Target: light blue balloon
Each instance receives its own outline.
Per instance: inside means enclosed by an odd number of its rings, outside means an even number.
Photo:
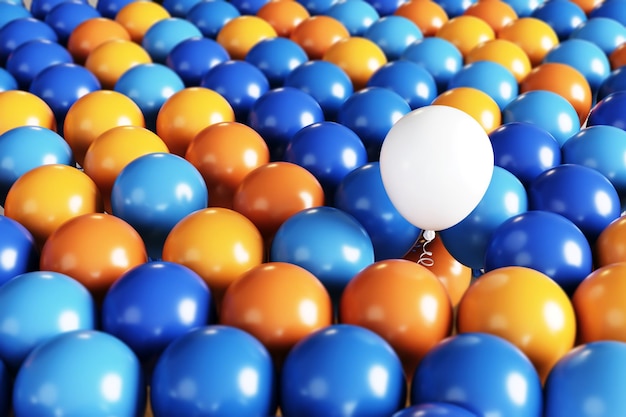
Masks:
[[[445,39],[436,37],[427,37],[413,43],[406,48],[401,57],[422,65],[433,77],[437,85],[439,95],[447,90],[449,81],[463,66],[463,58],[461,53],[455,45]]]
[[[171,17],[159,21],[153,24],[145,33],[141,43],[143,47],[155,63],[165,63],[168,55],[174,47],[184,40],[196,37],[203,37],[202,32],[192,23],[182,18],[176,17]]]
[[[588,20],[582,23],[570,33],[570,38],[584,39],[593,42],[603,50],[608,57],[614,50],[626,40],[626,28],[617,20],[607,17],[590,17]]]
[[[378,45],[385,55],[388,61],[394,61],[400,58],[408,46],[417,41],[423,39],[423,34],[417,25],[412,21],[405,17],[397,15],[392,15],[383,17],[372,24],[366,31],[363,36]]]
[[[364,0],[346,0],[335,3],[326,13],[327,16],[335,18],[345,26],[351,36],[362,36],[371,25],[380,19],[378,11],[368,2]]]
[[[477,89],[484,92],[496,102],[501,110],[517,96],[519,91],[518,83],[514,75],[505,67],[498,63],[490,61],[478,61],[465,66],[455,74],[451,78],[448,85],[449,89],[460,87],[468,87]]]

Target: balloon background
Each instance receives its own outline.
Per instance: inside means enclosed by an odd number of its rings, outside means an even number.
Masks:
[[[0,416],[142,416],[431,417],[626,417],[626,0],[0,0]]]

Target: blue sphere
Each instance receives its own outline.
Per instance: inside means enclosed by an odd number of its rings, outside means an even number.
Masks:
[[[326,15],[335,19],[342,23],[348,31],[351,36],[363,36],[367,29],[374,23],[380,19],[378,12],[370,3],[365,0],[344,0],[336,3],[327,10]]]
[[[210,290],[199,275],[187,267],[171,262],[154,261],[137,266],[126,272],[111,286],[106,295],[101,310],[103,330],[117,337],[128,345],[143,363],[148,363],[156,359],[171,342],[189,331],[207,325],[212,307]]]
[[[44,21],[56,32],[59,44],[66,45],[69,37],[76,27],[85,21],[94,18],[102,17],[97,9],[86,1],[73,0],[60,3],[52,8],[46,15]]]
[[[295,345],[288,355],[281,373],[281,410],[284,417],[335,416],[347,417],[359,415],[380,416],[390,416],[404,406],[406,391],[406,381],[401,363],[397,355],[388,343],[380,336],[372,331],[362,327],[345,324],[335,324],[311,334]]]
[[[188,12],[196,5],[203,0],[163,0],[161,4],[169,13],[173,17],[185,18]]]
[[[440,402],[434,402],[430,403],[424,403],[417,405],[410,406],[394,414],[392,417],[477,417],[477,415],[471,412],[466,409],[450,403]]]
[[[192,23],[182,18],[172,17],[160,20],[153,24],[145,33],[141,44],[154,62],[159,63],[165,63],[168,55],[177,45],[183,41],[191,38],[202,37],[202,32]]]
[[[17,221],[3,215],[0,218],[0,257],[4,260],[0,264],[0,287],[15,277],[22,274],[38,270],[39,268],[39,250],[31,233]]]
[[[31,40],[42,39],[57,42],[58,38],[56,32],[46,23],[32,17],[26,17],[13,20],[5,25],[0,30],[0,65],[4,65],[8,56],[19,46],[24,43]]]
[[[184,40],[176,45],[168,54],[165,61],[167,66],[176,72],[183,81],[186,87],[199,86],[204,75],[214,66],[229,60],[230,56],[224,47],[214,40],[202,37],[197,37]]]
[[[582,8],[575,2],[567,0],[552,0],[545,1],[532,11],[531,17],[541,20],[549,25],[554,31],[561,42],[568,39],[573,31],[581,24],[587,21],[587,16]]]
[[[507,68],[498,63],[490,61],[478,61],[465,66],[452,76],[448,85],[449,89],[460,87],[469,87],[477,89],[485,93],[495,101],[502,111],[514,98],[518,96],[519,88],[516,78]]]
[[[19,5],[6,2],[0,2],[0,30],[7,24],[14,20],[28,17],[32,16],[30,11],[23,5]]]
[[[617,127],[626,131],[626,115],[623,111],[626,105],[626,90],[612,93],[600,100],[590,111],[587,122],[587,126],[602,125],[608,125]]]
[[[331,7],[335,4],[339,2],[339,0],[295,0],[300,4],[308,11],[311,16],[320,15],[325,15]]]
[[[206,185],[201,175],[193,165],[181,157],[167,153],[152,153],[140,157],[132,161],[120,172],[113,185],[111,195],[112,214],[124,220],[136,229],[143,239],[150,257],[155,260],[160,259],[164,242],[171,229],[183,218],[192,212],[208,207],[208,193]]]
[[[419,237],[421,229],[413,225],[401,215],[392,203],[383,185],[379,163],[374,161],[357,168],[345,176],[337,188],[334,198],[334,206],[353,216],[364,228],[370,237],[374,249],[375,261],[390,259],[401,258],[408,253]]]
[[[389,16],[394,14],[398,7],[407,2],[409,0],[367,0],[376,10],[381,17]]]
[[[26,42],[15,49],[9,56],[6,63],[6,68],[13,76],[17,82],[20,89],[28,90],[32,81],[40,72],[49,67],[56,64],[67,63],[73,63],[73,58],[67,49],[58,43],[47,40],[38,39]]]
[[[7,416],[13,415],[11,407],[12,399],[13,378],[9,371],[3,362],[0,359],[0,415]]]
[[[618,21],[624,26],[626,26],[626,2],[623,0],[605,0],[598,3],[589,13],[589,18],[604,17],[611,18]]]
[[[213,325],[192,330],[171,343],[159,358],[151,378],[150,402],[155,416],[188,415],[209,415],[217,417],[239,416],[262,417],[274,415],[276,408],[276,376],[271,358],[267,350],[258,340],[248,333],[237,328],[220,325]]]
[[[427,402],[444,402],[460,406],[479,416],[494,415],[512,417],[541,417],[543,401],[541,381],[532,363],[515,345],[497,336],[484,333],[462,333],[444,340],[432,348],[423,358],[412,377],[411,403],[415,405]]]
[[[203,36],[211,39],[215,39],[222,28],[227,22],[241,15],[239,11],[234,5],[229,2],[220,0],[206,0],[196,4],[189,10],[185,19],[192,23],[202,32]]]
[[[345,101],[353,94],[354,90],[353,85],[349,77],[343,69],[331,62],[320,60],[312,60],[304,63],[293,70],[286,78],[284,82],[284,86],[297,88],[310,95],[318,102],[322,109],[326,120],[335,121],[339,110]]]
[[[271,0],[229,0],[239,11],[242,15],[256,15],[259,10],[263,6]]]
[[[411,61],[403,59],[389,62],[378,69],[370,78],[367,83],[367,87],[382,87],[393,91],[403,97],[407,102],[412,110],[431,104],[433,100],[437,97],[437,88],[433,76],[425,69],[420,65]]]
[[[252,47],[245,56],[245,61],[254,65],[263,72],[269,82],[270,88],[277,88],[283,86],[285,80],[295,68],[308,61],[308,56],[302,47],[295,42],[289,39],[281,37],[274,37],[261,40]]]
[[[204,75],[200,83],[201,86],[215,91],[225,98],[229,103],[233,109],[237,121],[242,123],[247,122],[250,111],[252,107],[260,97],[270,90],[269,82],[263,72],[251,63],[245,61],[235,60],[230,60],[216,65]]]
[[[434,78],[438,89],[438,94],[442,93],[448,89],[448,85],[453,75],[457,73],[463,66],[463,58],[461,53],[455,45],[445,39],[436,37],[427,37],[413,43],[407,47],[401,57],[414,62],[424,67]]]
[[[94,302],[90,293],[83,285],[71,277],[61,273],[45,271],[34,271],[18,275],[0,287],[0,358],[12,372],[17,372],[28,355],[39,345],[60,334],[77,330],[92,330],[96,324],[96,311]]]
[[[570,33],[570,38],[574,38],[588,40],[595,44],[603,50],[607,56],[611,54],[615,48],[622,44],[626,39],[626,27],[616,19],[605,17],[590,17],[588,20],[582,23]]]
[[[622,66],[617,68],[610,73],[603,81],[600,85],[598,90],[596,99],[599,101],[603,100],[604,98],[613,93],[621,91],[626,91],[626,66]]]
[[[518,17],[522,18],[523,17],[531,17],[534,10],[537,8],[547,0],[507,0],[506,3],[510,5],[516,13]]]
[[[436,3],[440,5],[444,10],[449,19],[463,15],[468,8],[479,0],[437,0]]]
[[[394,61],[400,58],[409,45],[413,44],[415,41],[423,39],[423,34],[417,25],[412,21],[405,17],[397,15],[392,15],[380,18],[369,27],[363,36],[378,45],[385,55],[388,61]]]
[[[86,0],[31,0],[31,5],[30,9],[32,16],[40,20],[44,20],[53,8],[58,5],[67,2],[81,2],[86,3]]]
[[[95,417],[115,415],[134,416],[142,416],[145,410],[146,400],[144,377],[138,360],[131,350],[122,342],[113,336],[103,332],[94,330],[80,330],[60,334],[37,346],[31,353],[20,369],[15,380],[13,395],[14,410],[16,415],[51,417],[59,415],[81,415]]]
[[[18,84],[16,80],[11,73],[4,68],[0,66],[0,92],[11,90],[15,90],[18,89]]]
[[[96,3],[96,9],[98,10],[102,17],[113,19],[117,16],[117,14],[122,8],[128,4],[139,0],[98,0]]]

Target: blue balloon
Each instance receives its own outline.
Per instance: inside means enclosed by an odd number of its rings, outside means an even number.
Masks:
[[[0,2],[0,29],[4,27],[7,24],[14,20],[28,17],[32,16],[30,11],[23,5],[19,5],[5,2]]]
[[[336,3],[327,10],[326,15],[335,19],[342,23],[351,36],[363,36],[366,30],[374,23],[380,19],[380,15],[370,2],[363,0],[344,0]]]
[[[269,260],[273,262],[288,262],[302,267],[315,275],[324,284],[334,302],[338,302],[345,286],[360,270],[374,262],[374,252],[371,240],[365,229],[355,218],[339,209],[328,206],[305,209],[295,214],[285,221],[278,229],[271,244]]]
[[[338,111],[345,101],[353,94],[354,90],[353,85],[349,77],[344,70],[337,65],[331,62],[320,60],[312,60],[304,63],[294,69],[285,79],[284,86],[297,88],[311,95],[318,103],[322,109],[326,120],[332,121],[336,121]]]
[[[528,211],[528,200],[525,187],[516,176],[503,168],[495,166],[490,183],[484,196],[474,210],[463,220],[450,228],[440,231],[440,236],[445,247],[454,258],[461,263],[473,269],[483,269],[485,262],[485,254],[494,230],[505,221],[514,216]]]
[[[469,87],[477,89],[485,93],[495,101],[502,111],[518,94],[519,90],[518,83],[514,75],[505,67],[498,63],[490,61],[478,61],[467,65],[454,74],[447,85],[449,89],[460,87]]]
[[[81,283],[67,275],[61,273],[45,271],[32,271],[17,276],[0,287],[0,357],[10,370],[15,373],[29,354],[39,345],[60,334],[77,330],[90,330],[96,327],[96,310],[91,294]]]
[[[618,91],[610,94],[597,103],[590,111],[587,122],[587,126],[604,125],[614,126],[624,130],[626,130],[626,113],[623,111],[626,105],[626,90],[622,91]]]
[[[15,277],[22,274],[38,270],[39,268],[39,251],[31,232],[18,222],[3,215],[0,218],[0,258],[3,260],[0,263],[0,287]]]
[[[335,207],[342,210],[357,219],[367,232],[372,242],[376,261],[401,258],[408,253],[420,236],[421,229],[413,225],[400,214],[390,200],[384,188],[378,162],[372,162],[358,168],[347,174],[337,188],[334,199]]]
[[[229,54],[224,47],[215,40],[202,37],[194,37],[182,41],[172,48],[168,54],[165,61],[167,66],[176,72],[187,87],[199,86],[204,75],[213,67],[230,59]]]
[[[148,28],[144,35],[141,44],[154,62],[165,64],[168,55],[176,45],[187,39],[203,36],[199,29],[192,23],[183,18],[171,17],[158,21]]]
[[[123,219],[137,230],[145,242],[149,257],[155,260],[160,259],[163,245],[166,238],[173,226],[190,213],[208,207],[208,191],[202,176],[192,164],[177,155],[166,153],[152,153],[140,157],[132,161],[120,172],[113,185],[111,195],[112,214]]]
[[[268,80],[271,88],[277,88],[283,86],[285,80],[290,73],[298,66],[308,61],[308,56],[302,47],[294,41],[287,38],[279,37],[274,37],[261,40],[252,47],[245,56],[245,61],[254,65],[262,71]]]
[[[506,3],[510,5],[514,10],[519,18],[526,17],[531,17],[533,11],[547,0],[507,0]]]
[[[203,0],[163,0],[161,4],[169,13],[173,17],[185,18],[189,10],[202,1]]]
[[[532,363],[516,346],[504,339],[494,335],[483,333],[464,333],[449,337],[432,348],[423,358],[412,377],[411,404],[418,404],[428,402],[445,402],[463,407],[481,417],[487,417],[493,415],[511,417],[541,417],[543,401],[541,381]]]
[[[53,42],[57,42],[58,38],[55,31],[46,23],[32,17],[26,17],[13,20],[5,25],[0,30],[0,65],[4,65],[7,58],[13,50],[23,43],[31,40],[42,39],[48,40]]]
[[[238,416],[263,417],[274,414],[276,409],[276,376],[271,358],[267,350],[258,340],[248,333],[237,328],[220,325],[213,325],[192,330],[171,343],[159,358],[151,378],[150,402],[155,417],[179,415],[184,416],[198,415],[219,417]]]
[[[434,78],[427,70],[417,63],[405,59],[388,62],[378,69],[369,79],[367,83],[367,87],[382,87],[394,91],[405,99],[412,110],[425,106],[430,105],[437,96],[437,87]]]
[[[19,46],[7,57],[6,68],[16,80],[20,89],[28,90],[33,79],[43,70],[53,65],[63,63],[73,63],[73,58],[67,49],[58,43],[47,40],[38,39],[26,42]]]
[[[565,98],[556,93],[545,90],[535,90],[522,93],[515,98],[503,109],[502,116],[502,124],[514,122],[524,122],[536,124],[549,132],[557,141],[561,145],[570,137],[580,130],[580,122],[575,109]]]
[[[392,417],[478,417],[473,413],[464,408],[449,403],[439,402],[433,402],[431,403],[426,403],[410,406],[394,414]]]
[[[623,43],[626,38],[626,27],[617,20],[606,17],[590,17],[588,20],[582,23],[570,33],[570,38],[584,39],[590,41],[600,47],[608,57],[612,53],[614,49]]]
[[[284,153],[296,132],[311,124],[324,121],[324,115],[320,106],[312,96],[303,91],[293,87],[282,87],[269,90],[253,103],[248,116],[248,125],[260,134],[267,143],[272,161],[279,161],[284,159]]]
[[[626,66],[622,66],[617,68],[610,73],[603,81],[599,87],[597,94],[597,100],[600,101],[609,95],[616,92],[622,91],[626,91]]]
[[[582,231],[570,220],[559,214],[550,211],[536,210],[531,210],[510,218],[503,223],[494,231],[485,255],[485,272],[507,266],[519,266],[531,268],[545,274],[555,281],[568,294],[572,295],[578,285],[593,270],[593,263],[591,246]]]
[[[584,11],[577,3],[567,0],[552,0],[545,1],[536,7],[529,16],[541,20],[549,25],[554,31],[561,42],[568,39],[572,32],[582,23],[587,21],[587,16]]]
[[[554,212],[562,215],[572,221],[584,234],[593,247],[598,236],[609,224],[620,216],[621,210],[620,198],[614,186],[604,175],[595,169],[586,166],[574,164],[563,164],[546,171],[537,177],[528,187],[529,206],[530,210],[542,210]]]
[[[457,73],[463,66],[463,56],[457,47],[450,42],[442,38],[434,37],[427,37],[417,41],[407,47],[401,57],[421,65],[432,75],[435,80],[438,90],[438,94],[442,93],[447,90],[450,81],[453,75]]]
[[[451,19],[455,17],[463,15],[468,8],[479,0],[437,0],[436,3],[440,5],[445,11],[447,16]]]
[[[101,310],[103,330],[117,337],[128,345],[142,362],[149,363],[157,358],[172,341],[193,329],[207,325],[212,307],[210,290],[200,276],[186,266],[170,262],[155,261],[136,266],[124,274],[111,286],[106,295]]]
[[[388,15],[393,15],[399,6],[407,2],[407,0],[367,0],[376,10],[381,17],[390,16]]]
[[[337,121],[353,130],[361,139],[366,148],[370,162],[378,161],[382,144],[387,134],[391,128],[398,120],[411,111],[410,107],[403,97],[391,90],[379,87],[367,87],[356,92],[346,100],[339,110]]]
[[[237,8],[229,2],[220,0],[206,0],[196,4],[189,10],[185,19],[194,24],[202,33],[206,38],[215,39],[223,26],[229,21],[241,15]]]
[[[622,394],[626,389],[626,381],[621,370],[626,367],[626,342],[606,340],[588,343],[576,347],[564,355],[553,367],[546,381],[545,388],[545,417],[570,417],[617,416],[622,414],[626,408],[626,397]]]
[[[511,172],[527,187],[539,174],[560,164],[562,159],[560,145],[554,137],[544,128],[536,124],[524,122],[509,122],[501,125],[489,134],[490,139],[494,153],[494,164]]]
[[[18,84],[13,75],[4,68],[0,66],[0,92],[11,90],[15,90],[18,89]]]
[[[119,10],[128,4],[138,0],[98,0],[96,3],[96,9],[100,12],[101,16],[107,18],[111,19],[115,19]]]
[[[371,25],[364,34],[363,36],[378,45],[385,55],[388,61],[394,61],[400,58],[408,46],[418,40],[423,39],[423,34],[417,25],[412,21],[405,17],[396,15],[382,17]]]
[[[56,6],[63,3],[68,2],[81,2],[85,3],[85,0],[31,0],[31,4],[30,9],[32,16],[40,20],[44,20],[51,10]]]
[[[271,0],[229,0],[239,11],[243,15],[256,15],[260,8]]]
[[[249,113],[254,103],[269,90],[269,82],[263,72],[253,65],[245,61],[235,60],[229,60],[215,66],[204,75],[201,81],[200,85],[215,91],[224,97],[229,103],[233,109],[237,121],[243,123],[248,120]]]
[[[589,13],[589,18],[603,17],[610,18],[618,21],[624,26],[626,26],[626,2],[623,0],[604,0],[596,5]]]
[[[367,163],[367,153],[365,147],[357,134],[347,127],[335,122],[324,121],[304,127],[294,135],[291,141],[287,146],[284,157],[285,161],[294,163],[303,167],[313,174],[324,189],[326,205],[331,205],[336,188],[351,171]]]
[[[9,416],[13,415],[11,410],[12,396],[13,380],[12,376],[3,362],[0,359],[0,415],[5,416]]]
[[[76,27],[85,21],[94,18],[102,17],[97,9],[86,1],[70,1],[68,2],[63,2],[53,7],[47,14],[44,21],[53,28],[57,35],[59,43],[66,45],[69,37]]]
[[[345,324],[336,324],[320,330],[306,337],[293,347],[286,359],[281,374],[281,410],[284,417],[335,416],[339,417],[364,416],[390,416],[405,405],[406,386],[405,377],[401,363],[397,355],[388,343],[380,336],[372,331],[362,327]]]
[[[146,403],[145,382],[139,361],[130,349],[122,342],[113,336],[103,332],[94,330],[80,330],[60,334],[37,346],[31,353],[20,369],[15,380],[13,395],[15,415],[51,417],[60,415],[79,415],[95,417],[116,415],[132,416],[136,417],[143,416]]]

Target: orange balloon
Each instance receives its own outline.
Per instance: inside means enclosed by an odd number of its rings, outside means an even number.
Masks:
[[[165,240],[162,256],[163,260],[181,264],[191,269],[201,276],[209,287],[218,306],[227,288],[245,272],[263,262],[264,256],[264,245],[263,240],[258,230],[251,221],[241,214],[232,210],[224,208],[208,208],[191,213],[174,226]]]
[[[143,0],[133,1],[120,8],[115,17],[115,21],[121,24],[127,31],[134,42],[141,44],[144,36],[148,29],[157,22],[171,17],[170,13],[160,4],[156,2]]]
[[[626,41],[618,46],[613,50],[609,56],[610,65],[612,70],[614,70],[623,66],[626,66]]]
[[[433,273],[420,264],[402,259],[393,259],[375,262],[357,273],[344,289],[340,303],[340,322],[365,327],[377,333],[390,343],[403,362],[407,375],[411,375],[422,358],[430,349],[450,334],[452,326],[452,306],[445,288]]]
[[[279,36],[288,38],[297,26],[306,19],[310,17],[310,14],[306,8],[296,1],[290,0],[271,0],[263,5],[257,12],[256,15],[269,23],[274,29]]]
[[[537,18],[531,17],[522,17],[503,27],[498,33],[498,38],[508,40],[513,42],[520,46],[527,54],[533,67],[541,64],[547,53],[560,43],[557,35],[553,28],[547,23]]]
[[[70,276],[78,281],[87,288],[97,301],[102,301],[107,291],[112,284],[125,273],[131,269],[148,261],[146,249],[142,239],[136,230],[123,220],[115,216],[101,213],[79,215],[64,223],[49,236],[41,251],[40,264],[40,269],[62,273]]]
[[[278,36],[276,31],[271,24],[259,17],[251,15],[241,15],[230,20],[224,24],[217,34],[216,41],[224,47],[232,59],[236,59],[243,60],[249,51],[254,46],[259,42],[265,39],[273,38]]]
[[[604,0],[572,0],[572,2],[576,4],[588,15],[594,8],[600,4]]]
[[[435,98],[432,103],[434,105],[444,105],[456,108],[465,112],[477,120],[486,132],[489,133],[501,125],[501,112],[497,103],[486,93],[473,87],[458,87],[446,91]]]
[[[480,18],[488,24],[494,31],[496,36],[501,29],[501,28],[519,18],[514,8],[504,1],[498,0],[480,0],[468,6],[465,10],[464,15],[474,16]]]
[[[210,126],[204,129],[195,136],[188,148],[184,158],[196,167],[203,177],[209,192],[209,206],[220,207],[232,208],[235,191],[248,173],[260,166],[269,163],[269,150],[265,141],[255,130],[244,124],[236,122],[222,122]]]
[[[520,93],[536,90],[544,90],[551,91],[558,94],[564,98],[573,106],[577,113],[581,124],[585,121],[591,109],[592,103],[592,92],[589,83],[583,74],[571,66],[563,63],[543,63],[532,70],[520,84]]]
[[[322,206],[324,202],[324,192],[319,182],[311,173],[301,166],[287,162],[272,162],[256,168],[247,175],[236,190],[233,202],[234,209],[244,215],[252,221],[267,240],[271,239],[282,223],[294,214],[307,208]]]
[[[470,285],[472,278],[472,269],[457,261],[447,250],[438,234],[436,234],[435,238],[424,247],[424,239],[420,239],[417,243],[403,258],[417,263],[421,258],[426,258],[432,262],[425,261],[421,264],[434,273],[444,286],[447,292],[453,307],[457,306],[465,292]]]
[[[533,363],[541,379],[545,379],[556,362],[574,346],[576,331],[576,319],[573,307],[566,293],[548,276],[536,270],[518,266],[512,266],[495,269],[484,274],[471,285],[459,303],[457,315],[457,328],[460,333],[473,332],[483,332],[502,337],[520,348]]]
[[[167,99],[160,109],[156,121],[156,132],[169,148],[171,153],[184,157],[190,143],[199,132],[210,125],[222,122],[235,121],[234,111],[228,101],[222,96],[213,90],[202,87],[188,87],[175,93]]]
[[[24,126],[38,126],[50,129],[56,131],[57,126],[55,117],[53,112],[46,102],[37,96],[29,92],[18,90],[8,90],[0,92],[0,135],[14,128]]]
[[[350,37],[338,41],[328,48],[323,57],[323,60],[331,62],[335,64],[344,70],[351,80],[355,90],[364,88],[371,77],[378,69],[387,63],[387,59],[383,51],[375,42],[363,37]]]
[[[95,183],[83,172],[75,167],[59,164],[52,164],[38,167],[27,172],[17,179],[8,192],[4,207],[4,215],[17,221],[29,230],[40,247],[44,244],[47,238],[65,222],[80,215],[97,212],[102,212],[103,208],[101,196]]]
[[[110,40],[116,39],[125,40],[131,40],[130,35],[124,26],[112,19],[101,17],[89,19],[79,24],[71,33],[68,39],[67,48],[75,62],[82,65],[85,61],[90,52],[100,45]]]
[[[531,63],[529,58],[525,51],[518,45],[508,40],[502,39],[494,39],[478,45],[469,52],[465,58],[465,63],[468,64],[479,61],[489,61],[501,64],[509,70],[515,77],[518,83],[522,81],[531,70]]]
[[[84,66],[96,76],[104,89],[113,89],[119,78],[128,70],[137,65],[142,64],[151,63],[152,59],[146,50],[136,43],[130,40],[122,39],[112,39],[101,44],[93,49],[87,57]]]
[[[444,8],[436,2],[429,0],[410,0],[399,5],[395,11],[394,15],[402,16],[414,22],[421,31],[424,37],[435,36],[436,32],[449,20],[449,18]]]
[[[137,126],[117,126],[104,132],[95,139],[86,151],[83,167],[86,174],[96,183],[101,193],[106,211],[111,214],[110,196],[113,185],[117,177],[124,167],[137,158],[150,153],[169,153],[168,149],[164,142],[153,132],[145,128]]]
[[[573,306],[577,316],[578,330],[578,342],[582,344],[603,340],[610,340],[626,342],[626,261],[601,267],[590,274],[580,283],[572,297]]]
[[[142,111],[132,99],[118,92],[110,90],[96,90],[81,97],[69,108],[64,121],[64,137],[74,154],[76,160],[82,167],[86,151],[96,138],[105,131],[117,126],[134,126],[145,127],[145,121]]]
[[[446,40],[455,45],[464,57],[476,46],[482,43],[495,38],[495,32],[489,24],[480,18],[468,15],[462,15],[451,19],[442,25],[440,29],[436,32],[436,36]]]
[[[595,244],[595,262],[598,268],[614,263],[626,262],[626,216],[621,216],[609,224],[601,233],[598,237]]]
[[[338,20],[332,17],[323,15],[316,15],[303,20],[300,24],[293,29],[290,38],[292,40],[302,47],[307,54],[310,60],[315,60],[322,59],[327,50],[338,41],[349,38],[350,34],[347,28]]]
[[[330,297],[324,286],[311,272],[297,265],[283,262],[269,262],[254,267],[240,276],[236,281],[232,283],[224,295],[219,318],[221,324],[240,328],[255,336],[268,350],[275,360],[276,365],[280,365],[292,347],[298,342],[312,333],[333,323],[333,309]]]

